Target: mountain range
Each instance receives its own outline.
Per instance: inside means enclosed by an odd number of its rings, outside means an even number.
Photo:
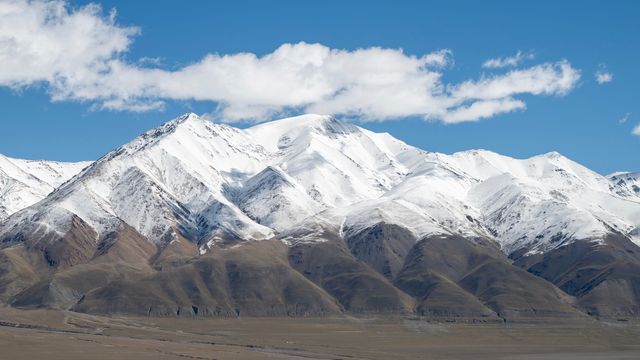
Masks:
[[[555,152],[519,160],[484,150],[463,151],[450,155],[421,150],[383,133],[376,133],[329,116],[303,115],[240,129],[187,114],[147,132],[93,162],[67,163],[21,160],[0,156],[0,302],[20,308],[46,307],[101,314],[204,316],[314,316],[340,314],[411,314],[429,317],[504,321],[525,318],[640,317],[640,173],[616,173],[605,177]]]

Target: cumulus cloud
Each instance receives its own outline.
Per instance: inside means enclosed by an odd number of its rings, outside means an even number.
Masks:
[[[640,136],[640,123],[638,124],[633,128],[632,133],[633,135]]]
[[[609,71],[607,69],[605,65],[601,64],[599,67],[599,69],[595,72],[594,76],[598,84],[603,84],[611,82],[613,79],[613,74]]]
[[[115,24],[116,12],[112,11],[108,16],[102,16],[100,7],[96,5],[89,5],[69,11],[66,3],[59,1],[30,1],[9,0],[0,2],[0,84],[12,87],[19,87],[45,81],[55,92],[62,91],[69,87],[95,80],[99,74],[109,72],[109,62],[128,49],[134,35],[138,34],[138,29],[134,27],[122,27]]]
[[[86,101],[92,108],[122,111],[157,111],[163,109],[167,100],[208,101],[215,104],[214,116],[225,121],[262,120],[290,111],[325,113],[359,117],[363,120],[386,120],[414,116],[450,123],[473,121],[527,108],[525,102],[517,97],[523,95],[563,96],[575,88],[581,73],[565,60],[543,64],[452,84],[443,80],[444,73],[453,65],[453,53],[447,49],[420,55],[406,54],[403,50],[374,47],[353,50],[333,49],[321,44],[284,44],[262,57],[252,53],[210,54],[186,66],[171,70],[163,68],[151,57],[130,61],[125,58],[133,40],[139,33],[137,28],[116,24],[114,11],[105,16],[97,5],[72,8],[62,0],[46,1],[7,0],[0,2],[0,85],[16,89],[41,84],[55,101]]]
[[[522,51],[518,51],[515,55],[507,57],[499,58],[492,58],[485,61],[482,66],[485,68],[490,68],[494,69],[498,68],[513,67],[517,66],[519,63],[525,60],[530,60],[534,59],[534,53],[523,53]]]

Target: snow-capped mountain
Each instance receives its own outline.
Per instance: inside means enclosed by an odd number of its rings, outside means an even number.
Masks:
[[[90,164],[90,162],[83,162],[71,163],[35,160],[27,160],[11,158],[0,154],[0,221],[17,211],[33,204],[41,200],[56,188]]]
[[[484,150],[470,150],[449,155],[421,150],[383,133],[376,133],[325,115],[303,115],[239,129],[186,114],[145,133],[90,164],[65,165],[0,158],[0,193],[11,195],[20,183],[27,195],[15,196],[6,219],[0,222],[0,269],[11,269],[0,275],[0,301],[37,306],[49,304],[84,311],[116,311],[180,315],[180,308],[205,309],[210,314],[232,314],[240,309],[258,314],[318,314],[346,311],[406,311],[449,316],[574,315],[575,306],[588,313],[640,314],[640,228],[640,200],[637,174],[615,174],[606,178],[554,152],[525,159],[515,159]],[[37,276],[52,272],[61,278]],[[88,284],[85,277],[91,275],[96,284]]]
[[[640,222],[640,198],[626,190],[633,189],[632,176],[606,178],[556,153],[520,160],[481,150],[472,150],[449,155],[427,152],[410,146],[386,134],[378,134],[327,116],[307,115],[265,123],[245,130],[212,123],[189,113],[144,134],[96,161],[72,181],[59,188],[44,201],[9,219],[2,228],[2,234],[29,226],[45,226],[59,233],[66,232],[73,216],[78,216],[101,236],[112,231],[123,221],[155,243],[169,242],[179,233],[204,247],[223,239],[239,240],[266,239],[287,231],[304,221],[329,221],[340,231],[355,231],[381,221],[395,224],[411,230],[417,238],[437,234],[453,234],[488,237],[498,242],[507,254],[522,249],[532,252],[544,252],[577,239],[598,241],[613,229],[629,236],[638,243],[637,229]],[[87,164],[72,164],[66,174],[42,176],[40,195],[63,181],[66,175]],[[64,169],[62,164],[33,163],[13,160],[26,169]],[[43,196],[34,196],[28,202],[34,202]],[[33,182],[40,181],[34,176],[26,176]]]

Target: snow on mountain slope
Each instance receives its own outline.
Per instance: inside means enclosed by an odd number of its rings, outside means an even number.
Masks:
[[[563,244],[564,240],[575,238],[580,239],[600,239],[607,231],[606,227],[593,215],[587,211],[578,207],[570,206],[569,199],[559,193],[555,196],[539,186],[537,182],[527,178],[518,179],[510,174],[507,173],[490,178],[470,191],[469,202],[475,205],[483,214],[483,222],[500,241],[504,251],[508,253],[519,249],[526,248],[531,252],[543,252]]]
[[[271,237],[272,230],[254,222],[238,209],[224,195],[224,187],[230,184],[238,184],[261,169],[267,155],[260,146],[253,144],[240,130],[202,120],[192,113],[171,121],[138,137],[129,143],[110,152],[87,168],[72,181],[59,188],[44,201],[8,219],[3,231],[17,231],[24,223],[35,222],[60,233],[67,231],[73,215],[79,216],[102,236],[116,228],[120,221],[126,222],[152,241],[158,243],[166,243],[174,239],[178,230],[198,241],[207,241],[214,237],[230,236],[249,239]]]
[[[461,176],[458,172],[436,163],[430,163],[429,171],[424,168],[420,173],[409,176],[401,183],[371,204],[367,209],[361,204],[347,215],[345,226],[349,227],[356,218],[361,228],[365,224],[374,225],[377,218],[381,217],[385,222],[400,225],[412,231],[418,238],[438,234],[461,234],[472,237],[477,236],[490,236],[475,219],[480,216],[479,212],[463,203],[469,188],[477,182],[473,178]],[[396,212],[401,213],[389,215]]]
[[[601,239],[612,229],[630,235],[636,241],[640,240],[631,234],[640,222],[640,202],[633,198],[620,196],[612,190],[612,184],[608,179],[554,152],[522,160],[514,159],[490,152],[473,150],[454,154],[450,156],[440,156],[444,162],[463,170],[481,182],[470,190],[467,204],[478,209],[484,216],[483,222],[496,236],[507,253],[524,247],[533,252],[550,250],[574,239]]]
[[[523,248],[529,253],[544,252],[579,239],[600,242],[610,231],[619,231],[639,244],[638,229],[640,222],[640,203],[636,198],[618,195],[608,179],[556,153],[551,153],[520,160],[481,150],[472,150],[449,155],[425,152],[402,143],[383,134],[376,134],[389,144],[391,156],[409,172],[403,181],[374,201],[363,201],[349,207],[331,212],[333,218],[339,218],[345,231],[358,231],[382,221],[402,226],[412,231],[418,238],[438,234],[461,234],[468,237],[483,236],[495,239],[507,254]]]
[[[27,160],[10,158],[0,154],[0,221],[17,211],[33,204],[41,200],[57,187],[81,171],[84,167],[88,166],[91,162],[83,162],[71,163],[35,160]]]
[[[46,230],[64,234],[73,215],[80,217],[102,236],[124,221],[155,243],[165,244],[175,239],[178,232],[199,245],[202,253],[218,241],[266,239],[277,235],[289,244],[301,241],[319,241],[326,230],[347,236],[382,222],[396,224],[410,230],[417,238],[439,234],[457,234],[495,239],[507,254],[515,251],[544,252],[575,240],[600,241],[608,232],[617,231],[640,243],[640,198],[621,185],[570,160],[555,152],[520,160],[481,150],[472,150],[449,155],[424,151],[410,146],[386,134],[375,133],[328,116],[306,115],[266,123],[243,130],[210,122],[188,114],[149,131],[98,160],[41,202],[10,217],[0,228],[0,235],[5,237],[28,227],[38,234]]]
[[[277,231],[282,231],[305,218],[315,214],[322,210],[324,206],[311,198],[300,184],[277,167],[269,166],[248,180],[236,196],[238,207],[259,223],[270,227]]]
[[[640,196],[640,172],[620,172],[609,175],[608,178],[618,187],[622,189],[620,191],[621,195],[628,194],[634,194]]]
[[[577,239],[600,241],[613,229],[628,235],[634,241],[638,242],[637,231],[640,221],[640,203],[632,198],[618,196],[607,179],[556,153],[551,153],[522,160],[514,159],[490,152],[473,150],[449,155],[425,152],[405,146],[398,146],[396,156],[411,172],[406,179],[374,202],[362,202],[343,218],[345,228],[363,228],[381,221],[397,224],[411,230],[419,237],[437,234],[461,234],[468,237],[483,236],[497,240],[507,254],[523,248],[531,253],[547,251]],[[403,204],[403,210],[396,208],[404,216],[389,216],[385,206]],[[411,208],[411,215],[405,212]]]
[[[264,147],[275,154],[274,162],[286,173],[306,188],[309,195],[315,200],[328,207],[341,207],[363,200],[379,197],[400,181],[407,174],[407,169],[396,161],[388,149],[382,147],[369,136],[371,133],[351,124],[341,122],[330,116],[305,115],[259,125],[249,129],[247,133]]]
[[[556,153],[551,153],[520,160],[481,150],[473,150],[449,155],[425,152],[407,145],[386,134],[377,134],[361,129],[362,133],[386,156],[401,181],[373,201],[363,200],[339,210],[329,210],[331,221],[342,221],[343,229],[361,229],[381,221],[395,223],[411,230],[419,237],[440,233],[457,233],[469,236],[487,236],[495,238],[507,253],[526,247],[532,252],[546,251],[576,239],[600,239],[613,228],[638,240],[632,233],[640,222],[638,215],[639,205],[633,199],[617,196],[612,190],[612,184],[608,179]],[[276,149],[277,139],[282,138],[284,131],[270,132],[270,142],[264,146]],[[294,139],[305,128],[299,118],[295,128],[295,136],[283,136]],[[258,134],[264,128],[282,126],[269,123],[258,127]],[[360,158],[359,162],[370,167],[372,163]],[[320,217],[324,219],[329,215],[325,214]]]

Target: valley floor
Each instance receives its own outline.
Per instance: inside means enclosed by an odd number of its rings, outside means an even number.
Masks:
[[[104,317],[68,312],[42,310],[24,311],[0,307],[0,359],[155,359],[444,359],[636,359],[640,358],[640,324],[624,322],[601,322],[543,323],[483,324],[437,323],[414,319],[354,318],[265,318],[207,319],[111,317]]]

